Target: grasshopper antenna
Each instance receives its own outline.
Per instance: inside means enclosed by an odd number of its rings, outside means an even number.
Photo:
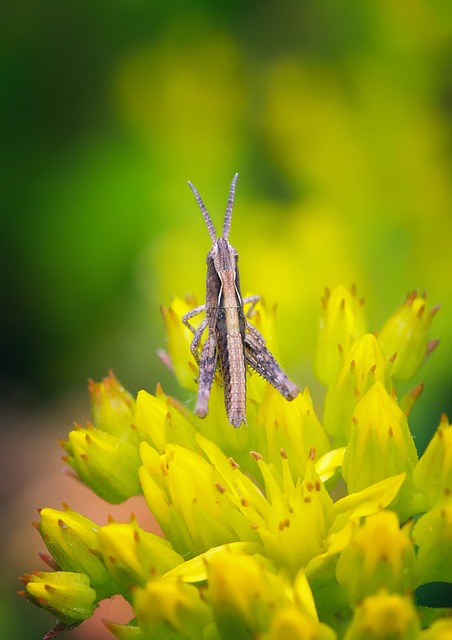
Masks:
[[[236,184],[238,176],[238,173],[236,173],[233,178],[231,183],[227,205],[224,222],[222,236],[226,241],[229,235],[232,213],[232,211],[234,200]]]
[[[187,182],[194,194],[207,226],[213,245],[216,241],[216,233],[211,219],[207,210],[199,193],[190,181]]]

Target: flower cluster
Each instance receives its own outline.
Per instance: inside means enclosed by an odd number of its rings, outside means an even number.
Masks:
[[[353,291],[340,286],[324,296],[315,366],[317,374],[327,388],[322,422],[318,419],[307,389],[290,403],[255,375],[249,375],[247,427],[232,429],[225,416],[220,379],[213,384],[208,417],[200,421],[183,405],[158,388],[154,396],[142,390],[134,400],[112,374],[100,383],[90,383],[93,424],[74,429],[63,443],[66,461],[95,493],[114,504],[141,493],[164,533],[165,539],[141,529],[133,518],[127,524],[112,521],[102,527],[64,506],[63,510],[43,509],[36,526],[47,547],[52,570],[24,576],[24,596],[49,611],[60,621],[50,637],[90,617],[99,601],[119,593],[132,604],[135,616],[130,625],[106,624],[118,640],[258,638],[268,640],[291,638],[311,640],[356,639],[441,640],[452,635],[452,610],[426,608],[416,602],[415,590],[430,581],[452,583],[452,427],[445,416],[420,460],[408,424],[408,414],[420,394],[419,386],[398,400],[394,383],[413,376],[436,344],[427,338],[436,307],[429,311],[424,297],[410,294],[377,335],[367,332],[362,303]],[[194,301],[175,300],[163,313],[170,353],[164,356],[182,385],[193,389],[196,370],[188,355],[191,335],[180,319]],[[272,327],[272,312],[259,302],[252,320],[267,337]]]

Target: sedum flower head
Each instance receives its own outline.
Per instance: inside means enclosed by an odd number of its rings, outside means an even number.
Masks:
[[[101,599],[119,593],[134,606],[134,619],[126,626],[107,621],[107,627],[119,640],[256,638],[278,640],[288,637],[312,640],[399,639],[443,640],[448,630],[444,609],[432,613],[416,603],[414,590],[431,581],[452,582],[451,429],[445,416],[429,446],[419,460],[409,426],[409,413],[420,394],[420,385],[398,400],[394,385],[395,363],[401,358],[397,377],[416,370],[425,355],[426,336],[433,314],[419,311],[422,305],[415,297],[393,316],[379,335],[367,332],[363,305],[354,292],[341,286],[331,291],[324,299],[315,368],[327,387],[323,418],[319,418],[307,388],[290,404],[256,375],[248,375],[247,427],[232,429],[226,418],[220,375],[215,376],[206,419],[200,420],[186,406],[157,388],[154,395],[142,390],[135,401],[112,374],[99,383],[89,382],[94,423],[72,430],[63,445],[68,463],[93,491],[114,504],[141,494],[163,531],[163,538],[141,528],[133,518],[100,526],[66,507],[62,510],[42,509],[37,527],[50,554],[46,559],[54,571],[24,576],[24,596],[53,613],[59,619],[52,636],[90,616]],[[168,339],[168,352],[159,354],[185,388],[196,391],[197,366],[189,351],[192,335],[180,318],[196,302],[176,300],[163,313]],[[259,302],[250,321],[255,322],[271,344],[275,344],[273,310]]]

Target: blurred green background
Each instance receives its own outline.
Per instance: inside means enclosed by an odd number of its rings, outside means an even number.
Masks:
[[[43,468],[36,455],[52,435],[64,437],[72,420],[89,417],[88,400],[81,400],[87,377],[100,378],[111,368],[130,391],[153,390],[159,380],[167,391],[188,400],[154,355],[165,339],[159,309],[174,296],[193,292],[201,303],[204,295],[205,257],[211,242],[187,182],[189,178],[198,188],[218,228],[221,224],[232,174],[240,172],[230,239],[239,252],[243,293],[261,293],[271,305],[277,302],[280,356],[294,379],[312,389],[320,412],[320,394],[311,369],[323,287],[355,283],[365,300],[371,331],[377,329],[411,289],[427,290],[430,303],[443,305],[431,331],[442,343],[414,382],[424,381],[427,385],[410,421],[420,452],[439,421],[441,410],[452,416],[451,382],[452,326],[452,5],[448,0],[243,2],[112,0],[57,1],[5,0],[0,11],[1,243],[1,373],[3,456],[2,509],[5,513],[8,568],[0,585],[0,620],[10,639],[40,637],[50,622],[10,593],[19,586],[8,576],[37,566],[17,543],[17,530],[34,517],[30,504],[51,506],[35,480]],[[54,462],[50,482],[59,484],[59,467]],[[83,628],[71,637],[92,638]]]

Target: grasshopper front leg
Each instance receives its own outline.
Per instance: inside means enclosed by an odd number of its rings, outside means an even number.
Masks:
[[[196,316],[205,311],[206,307],[205,305],[200,305],[185,313],[182,317],[182,321],[184,325],[188,328],[194,333],[196,333],[197,329],[191,325],[188,321],[192,318]]]
[[[199,344],[203,333],[208,323],[208,319],[206,318],[203,320],[198,328],[193,327],[188,321],[193,317],[205,311],[205,305],[201,305],[193,309],[188,312],[182,317],[182,321],[186,327],[190,329],[194,334],[193,340],[190,345],[190,350],[198,365],[200,364]]]
[[[244,306],[248,304],[252,305],[250,306],[246,313],[246,318],[251,318],[254,314],[254,309],[257,303],[261,300],[261,296],[257,295],[252,295],[254,296],[248,296],[244,298],[242,302]]]

